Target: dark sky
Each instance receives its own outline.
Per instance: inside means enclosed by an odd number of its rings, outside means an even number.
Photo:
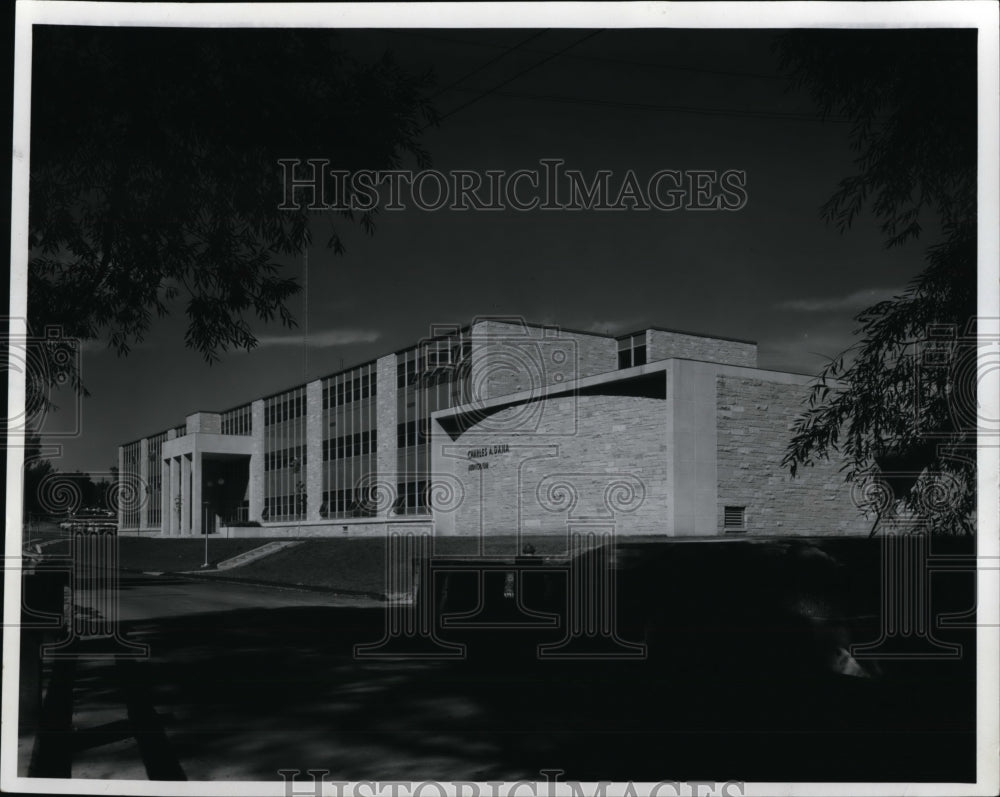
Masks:
[[[62,470],[104,471],[117,460],[117,444],[163,430],[197,410],[225,409],[415,343],[433,324],[465,324],[478,314],[522,315],[530,321],[616,334],[653,325],[757,340],[763,368],[812,373],[851,342],[852,317],[861,309],[902,289],[923,266],[923,250],[937,233],[929,228],[918,243],[887,251],[872,218],[864,216],[843,235],[821,220],[820,207],[852,168],[848,123],[819,119],[809,98],[779,74],[770,31],[605,30],[550,59],[591,31],[545,30],[515,51],[509,48],[538,32],[526,30],[412,30],[402,31],[344,31],[344,47],[372,58],[388,47],[405,66],[435,69],[439,94],[433,101],[445,119],[423,137],[437,170],[537,169],[541,158],[559,158],[588,175],[606,168],[619,178],[629,169],[646,178],[659,169],[745,170],[748,204],[739,212],[581,211],[534,212],[381,211],[374,236],[341,227],[347,254],[337,256],[317,243],[309,250],[307,364],[300,331],[257,325],[261,346],[252,353],[231,353],[211,367],[183,345],[183,312],[156,323],[144,342],[124,361],[96,342],[85,345],[82,375],[92,395],[82,403],[82,436],[67,443],[57,466]],[[308,107],[291,112],[289,124],[310,124]],[[306,314],[302,300],[290,305],[300,322]],[[332,157],[336,153],[302,152],[287,157]],[[301,259],[288,261],[289,274],[301,274]]]

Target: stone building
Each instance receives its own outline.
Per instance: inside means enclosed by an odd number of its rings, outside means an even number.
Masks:
[[[195,535],[225,527],[230,536],[380,535],[392,528],[432,531],[437,535],[544,535],[591,527],[623,535],[852,534],[868,530],[836,463],[820,463],[791,479],[780,462],[811,377],[758,369],[755,343],[654,328],[616,337],[527,324],[520,320],[489,318],[462,328],[437,329],[415,346],[222,412],[194,412],[183,424],[119,447],[120,478],[136,487],[140,500],[121,505],[118,527],[125,533]]]

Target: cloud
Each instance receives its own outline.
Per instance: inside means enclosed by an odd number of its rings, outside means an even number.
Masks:
[[[376,341],[382,336],[378,330],[364,329],[334,329],[332,330],[322,330],[310,332],[308,336],[308,345],[312,348],[341,346],[362,343],[370,343]],[[258,344],[259,348],[278,346],[290,346],[301,347],[303,342],[301,333],[293,335],[264,335],[258,336]]]
[[[901,293],[901,289],[879,289],[874,288],[856,291],[844,296],[821,299],[800,299],[788,300],[778,303],[774,306],[779,309],[810,313],[844,311],[861,311],[883,300],[888,299]]]
[[[634,331],[637,327],[636,323],[631,320],[626,320],[622,321],[594,321],[584,327],[584,331],[592,332],[603,335],[615,335],[626,332]]]
[[[759,363],[762,368],[808,374],[815,374],[832,359],[838,356],[857,340],[850,332],[834,333],[815,331],[796,336],[778,339],[760,340],[759,345]]]

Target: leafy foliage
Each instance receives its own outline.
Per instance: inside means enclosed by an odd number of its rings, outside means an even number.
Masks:
[[[51,462],[42,456],[38,436],[28,436],[25,445],[24,484],[24,497],[23,510],[25,515],[35,515],[44,513],[44,508],[40,499],[40,487],[44,480],[55,472],[55,468]]]
[[[868,207],[878,220],[889,247],[919,237],[928,214],[936,214],[944,239],[927,249],[926,266],[901,295],[874,305],[857,315],[859,341],[825,367],[812,387],[806,412],[798,420],[783,462],[794,476],[799,468],[836,452],[843,457],[847,480],[888,491],[871,503],[879,517],[894,511],[897,503],[935,532],[970,532],[975,508],[976,374],[976,52],[974,31],[861,31],[848,33],[808,31],[783,35],[776,44],[782,64],[798,85],[807,89],[824,113],[847,114],[854,122],[851,132],[858,173],[843,179],[823,210],[824,217],[843,231]]]
[[[25,454],[23,492],[23,511],[25,516],[48,517],[67,514],[81,508],[114,508],[114,501],[112,493],[117,474],[117,466],[111,469],[112,479],[94,480],[91,475],[78,472],[61,474],[44,455],[40,436],[31,434],[25,437]]]
[[[422,167],[429,159],[419,144],[419,133],[437,118],[425,98],[432,76],[408,74],[388,56],[366,64],[340,51],[335,34],[323,31],[153,29],[36,27],[33,54],[28,316],[35,335],[50,324],[60,326],[63,335],[81,340],[104,339],[122,356],[147,333],[152,321],[182,302],[188,323],[184,342],[211,363],[225,350],[255,346],[252,319],[296,324],[285,302],[300,290],[295,280],[283,275],[282,258],[301,251],[310,240],[309,211],[277,210],[283,199],[279,158],[328,158],[338,169],[388,169],[411,157]],[[328,213],[328,247],[343,250],[336,223],[354,221],[371,233],[375,221],[371,212],[356,218]]]
[[[971,30],[863,30],[859,31],[800,31],[779,36],[776,46],[781,67],[788,72],[795,86],[807,90],[824,115],[841,115],[852,119],[851,140],[858,172],[842,179],[835,193],[823,208],[823,216],[844,232],[867,206],[879,221],[889,247],[920,236],[925,214],[936,213],[944,230],[967,233],[975,221],[977,104],[976,99],[976,32]]]

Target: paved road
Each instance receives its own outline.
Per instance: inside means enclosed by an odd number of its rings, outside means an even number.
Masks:
[[[86,655],[58,665],[63,689],[51,689],[47,709],[51,730],[40,754],[25,746],[20,767],[35,776],[183,780],[260,780],[281,782],[280,768],[324,768],[356,779],[394,773],[403,778],[440,773],[471,780],[508,771],[494,739],[468,740],[468,720],[484,713],[475,696],[460,693],[438,662],[358,660],[353,649],[356,642],[378,642],[385,627],[384,604],[369,598],[336,596],[325,593],[163,577],[123,577],[119,614],[121,637],[129,642],[148,645],[149,655],[135,660],[109,660]],[[101,596],[86,591],[78,597],[77,613],[84,616],[102,610]]]
[[[698,778],[764,780],[907,780],[939,777],[942,763],[968,769],[975,683],[949,662],[884,686],[856,679],[801,679],[794,666],[752,668],[758,650],[720,640],[706,656],[691,648],[672,649],[663,661],[536,660],[523,634],[494,628],[469,641],[469,658],[445,660],[359,658],[354,645],[378,642],[387,628],[385,608],[375,601],[319,593],[157,577],[125,577],[120,585],[121,631],[127,641],[149,645],[149,655],[136,661],[81,657],[60,663],[42,713],[48,745],[22,748],[21,769],[46,777],[280,781],[279,769],[327,769],[332,779],[477,780],[538,779],[542,769],[564,769],[567,779],[656,781]],[[80,613],[101,611],[94,595],[81,596]]]

